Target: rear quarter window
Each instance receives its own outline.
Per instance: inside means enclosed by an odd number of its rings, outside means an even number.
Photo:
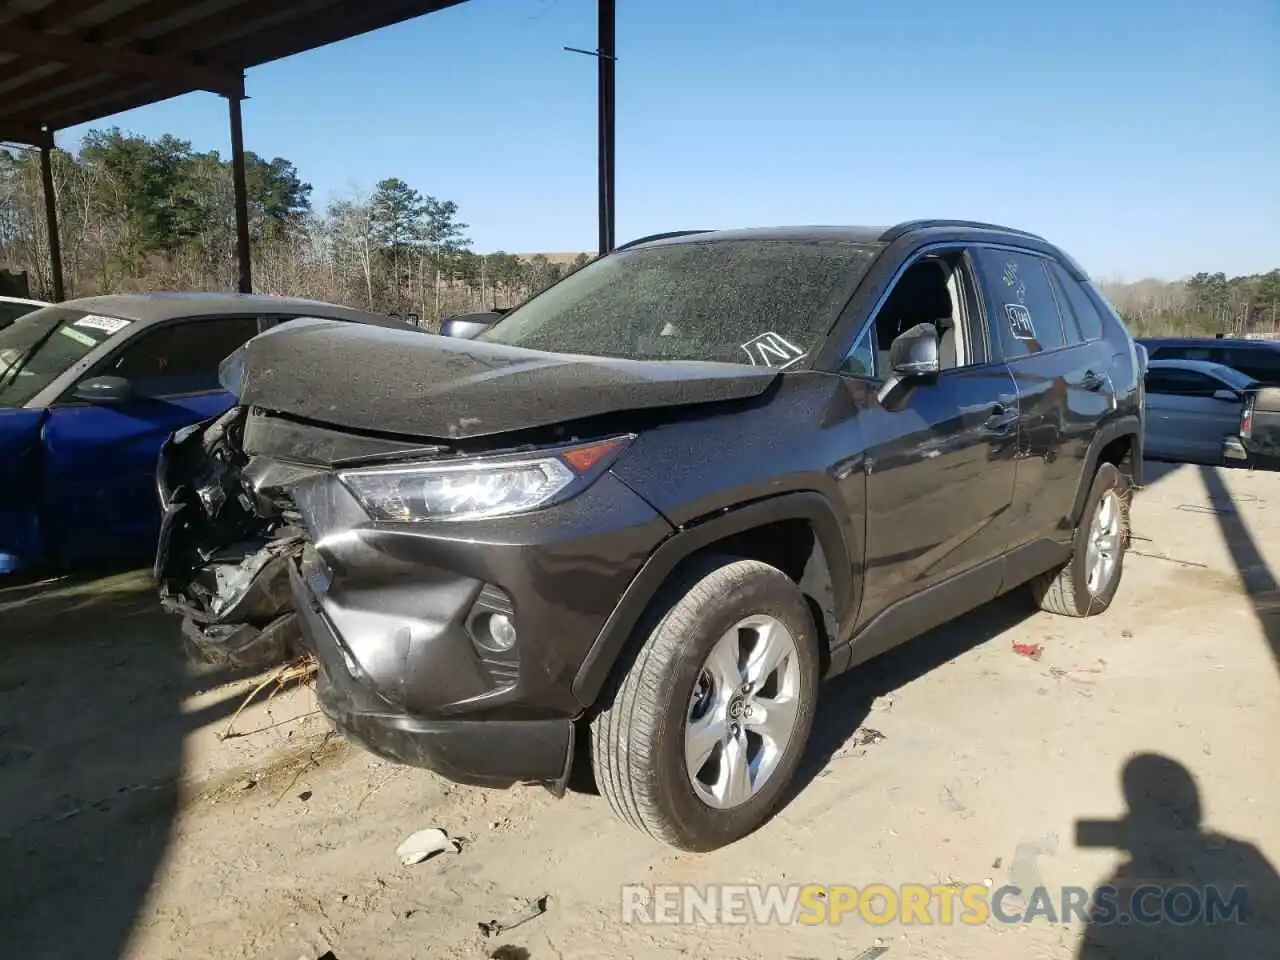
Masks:
[[[1080,342],[1088,342],[1103,338],[1104,328],[1103,319],[1093,299],[1080,281],[1071,276],[1059,263],[1053,262],[1050,268],[1063,299],[1063,311],[1069,333],[1073,332]]]

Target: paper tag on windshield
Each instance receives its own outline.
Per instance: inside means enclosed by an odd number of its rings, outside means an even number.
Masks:
[[[92,337],[70,327],[61,327],[58,332],[83,346],[91,348],[97,346],[97,341]]]
[[[109,335],[113,335],[131,324],[130,320],[106,316],[89,314],[75,321],[73,326],[85,329],[93,329],[102,331]]]

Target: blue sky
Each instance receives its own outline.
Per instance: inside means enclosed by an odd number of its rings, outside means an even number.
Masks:
[[[961,5],[884,0],[620,0],[618,18],[618,241],[666,229],[797,223],[887,223],[929,215],[1000,221],[1046,234],[1101,277],[1181,276],[1198,269],[1243,273],[1280,267],[1280,5],[1275,0],[1022,2],[973,0]],[[453,9],[250,71],[245,116],[246,145],[259,154],[289,158],[313,186],[316,205],[396,175],[425,193],[456,201],[477,250],[590,251],[596,243],[595,61],[562,51],[562,46],[595,47],[595,0],[472,0]],[[99,122],[152,136],[171,131],[202,149],[229,151],[225,102],[210,94],[194,94]],[[59,145],[74,148],[79,128],[60,134]]]

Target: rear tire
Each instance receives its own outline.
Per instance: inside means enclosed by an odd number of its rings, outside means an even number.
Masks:
[[[1097,470],[1075,538],[1071,560],[1061,569],[1039,575],[1030,583],[1033,594],[1041,609],[1064,616],[1085,617],[1102,613],[1110,606],[1122,578],[1124,554],[1129,542],[1130,485],[1127,477],[1114,464],[1102,463]]]
[[[719,558],[671,584],[658,599],[647,637],[605,697],[604,704],[591,726],[594,773],[598,787],[618,818],[668,844],[687,851],[707,851],[729,844],[752,832],[769,818],[794,774],[811,730],[820,676],[817,633],[805,596],[783,572],[760,561]]]

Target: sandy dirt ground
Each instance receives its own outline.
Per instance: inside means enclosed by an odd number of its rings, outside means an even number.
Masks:
[[[977,960],[1210,955],[1192,930],[1164,942],[1151,930],[1116,939],[1073,922],[871,925],[854,916],[839,926],[639,926],[620,923],[620,887],[628,883],[1003,884],[1092,887],[1122,868],[1166,882],[1250,884],[1251,905],[1275,896],[1280,855],[1280,615],[1280,474],[1154,466],[1133,510],[1134,543],[1113,610],[1084,622],[1034,612],[1020,593],[919,639],[825,688],[811,749],[789,802],[763,830],[730,848],[701,857],[672,852],[614,821],[601,797],[579,792],[557,801],[538,787],[496,793],[453,786],[432,774],[386,764],[330,735],[306,688],[283,693],[229,720],[259,678],[196,671],[184,663],[173,623],[158,613],[145,573],[7,589],[0,592],[0,939],[11,957],[272,960],[499,957],[538,960],[717,957]],[[462,852],[403,867],[394,850],[409,833],[433,825],[465,840]],[[517,913],[523,900],[546,896],[546,913],[503,934],[485,938],[478,924]],[[1077,822],[1121,819],[1125,827],[1096,847],[1077,843]],[[1042,644],[1039,660],[1015,653],[1014,643]],[[1160,824],[1177,826],[1178,842],[1164,845]],[[1135,784],[1127,797],[1120,778],[1127,769]]]

